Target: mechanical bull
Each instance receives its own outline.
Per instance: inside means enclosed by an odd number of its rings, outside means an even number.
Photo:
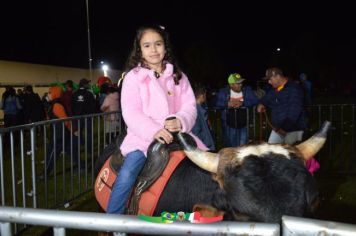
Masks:
[[[169,178],[166,182],[164,190],[158,194],[159,199],[152,211],[155,216],[164,211],[173,212],[199,210],[203,216],[216,216],[224,213],[224,220],[268,222],[280,222],[282,215],[305,216],[313,212],[318,202],[318,192],[314,179],[305,167],[305,161],[311,158],[319,151],[326,141],[327,132],[330,126],[330,122],[325,122],[320,130],[308,140],[296,146],[271,144],[248,145],[234,148],[225,148],[216,153],[207,152],[197,149],[193,139],[188,134],[180,133],[175,135],[179,147],[183,148],[185,155],[189,158],[182,158]],[[148,152],[148,160],[140,176],[131,201],[131,206],[139,203],[141,191],[145,195],[155,178],[148,178],[153,171],[161,174],[169,159],[182,152],[177,150],[177,145],[172,147],[161,144],[155,141],[151,145]],[[108,201],[108,197],[104,200],[99,198],[103,195],[97,188],[106,189],[110,195],[110,187],[116,177],[103,179],[101,174],[105,168],[114,168],[115,164],[108,165],[110,157],[97,177],[95,189],[98,202]],[[166,161],[151,162],[150,159]],[[105,209],[105,203],[100,205]],[[137,211],[132,211],[128,213],[137,213]],[[133,210],[139,208],[134,206]]]

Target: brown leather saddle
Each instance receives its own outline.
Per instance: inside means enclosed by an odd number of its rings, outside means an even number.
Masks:
[[[141,194],[151,186],[162,173],[166,167],[168,162],[169,162],[170,152],[182,149],[179,143],[175,141],[170,144],[162,144],[156,140],[151,143],[148,149],[146,162],[136,181],[134,189],[131,196],[129,207],[126,213],[129,214],[137,214],[138,210],[138,205]],[[124,159],[119,148],[123,139],[119,137],[115,145],[116,146],[115,150],[111,150],[112,154],[105,161],[101,160],[102,166],[96,179],[94,188],[96,197],[101,207],[102,207],[105,211],[110,197],[112,186],[114,183],[124,161]]]

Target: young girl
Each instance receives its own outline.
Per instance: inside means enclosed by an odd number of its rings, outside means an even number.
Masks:
[[[127,126],[127,134],[120,148],[124,158],[124,162],[117,178],[113,186],[112,191],[107,209],[107,213],[124,213],[126,204],[131,191],[138,175],[145,163],[146,159],[146,153],[149,145],[155,139],[162,143],[171,143],[173,138],[170,132],[190,132],[194,124],[197,112],[196,107],[195,97],[187,77],[182,72],[177,65],[173,57],[167,34],[163,28],[153,26],[151,27],[143,27],[138,30],[135,38],[133,48],[127,62],[126,69],[127,73],[123,82],[121,98],[122,114]],[[199,149],[207,150],[204,144],[196,138]],[[165,120],[169,117],[175,117],[175,119],[169,120]]]

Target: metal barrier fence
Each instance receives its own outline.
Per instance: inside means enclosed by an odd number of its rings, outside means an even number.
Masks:
[[[0,201],[2,206],[18,206],[36,208],[55,208],[68,206],[70,201],[91,190],[94,182],[94,161],[104,149],[124,127],[120,114],[114,113],[106,113],[81,116],[72,118],[39,122],[15,127],[0,129]],[[51,160],[54,160],[52,171],[50,166]],[[112,119],[112,115],[118,119]]]
[[[308,114],[308,130],[304,133],[303,138],[307,139],[317,131],[325,120],[329,120],[332,124],[332,128],[328,135],[327,142],[315,158],[321,163],[321,167],[320,172],[331,174],[356,174],[356,105],[352,104],[329,104],[327,105],[313,105],[307,108]],[[247,118],[246,122],[248,129],[248,138],[249,142],[267,141],[271,130],[264,114],[257,113],[255,108],[241,108],[235,110],[247,109]],[[221,113],[227,109],[216,108],[209,108],[208,111],[210,121],[213,131],[217,148],[217,150],[225,146],[224,141],[223,132],[221,124]]]
[[[1,236],[11,236],[12,234],[10,221],[12,223],[38,225],[53,227],[54,236],[64,236],[66,228],[107,232],[114,232],[114,235],[126,235],[126,233],[157,235],[255,235],[276,236],[280,235],[280,228],[279,224],[254,223],[224,222],[218,222],[211,224],[193,224],[185,222],[175,222],[171,224],[162,224],[143,221],[134,216],[119,215],[98,213],[66,211],[38,209],[12,208],[8,207],[0,207],[0,218]]]
[[[54,120],[39,122],[21,126],[0,129],[0,200],[2,206],[41,208],[53,208],[68,207],[71,201],[92,190],[95,179],[93,166],[96,158],[113,139],[112,133],[120,133],[125,128],[120,114],[112,113],[103,113],[71,118],[60,120]],[[309,128],[304,137],[308,137],[319,129],[324,120],[332,121],[332,128],[325,146],[316,157],[321,164],[321,172],[351,174],[356,174],[355,105],[341,104],[319,105],[311,106],[309,110],[310,118]],[[263,117],[253,109],[248,109],[247,118],[248,136],[250,141],[267,141],[270,129]],[[224,109],[210,108],[209,115],[218,149],[223,148],[221,121],[221,113]],[[52,157],[56,160],[53,165],[53,173],[46,172],[47,158],[50,149],[55,151]],[[75,138],[73,126],[82,131],[79,136]],[[114,114],[118,115],[119,121],[110,122],[110,117]],[[72,128],[68,131],[64,122],[70,122]]]
[[[275,236],[281,235],[285,236],[304,235],[334,235],[351,236],[355,235],[356,229],[356,225],[347,224],[329,221],[325,221],[287,216],[282,216],[281,228],[279,224],[256,223],[250,222],[220,222],[209,224],[193,224],[185,222],[175,222],[171,224],[162,224],[143,221],[134,216],[114,215],[99,213],[81,212],[38,209],[34,209],[7,207],[0,207],[0,232],[2,236],[8,236],[13,235],[12,230],[11,223],[38,225],[52,227],[55,236],[65,236],[67,228],[74,229],[109,232],[114,232],[114,235],[126,235],[126,233],[157,235],[252,235]]]
[[[107,144],[113,141],[113,135],[108,134],[120,133],[125,128],[120,114],[112,113],[103,113],[59,120],[44,121],[16,127],[0,129],[0,201],[2,206],[13,206],[49,208],[54,208],[62,206],[86,192],[91,190],[94,181],[93,170],[94,161],[101,153]],[[330,120],[333,125],[325,146],[316,157],[321,164],[321,171],[329,173],[356,173],[356,154],[355,105],[339,104],[331,105],[317,105],[309,107],[310,121],[309,128],[304,137],[308,137],[318,130],[324,120]],[[250,142],[259,141],[266,141],[270,132],[270,128],[264,118],[253,109],[248,109],[247,116],[248,137]],[[218,149],[224,146],[223,141],[221,123],[221,113],[224,109],[210,108],[209,115]],[[53,163],[54,172],[48,173],[44,167],[48,165],[48,156],[52,148],[54,157],[57,161]],[[73,126],[82,131],[81,135],[75,137]],[[112,119],[112,115],[121,119],[112,123],[107,121]],[[72,125],[69,132],[64,123],[69,121]]]
[[[282,225],[281,227],[283,236],[309,235],[321,235],[319,236],[326,235],[354,236],[356,233],[356,225],[340,223],[336,222],[302,218],[287,216],[282,216]]]

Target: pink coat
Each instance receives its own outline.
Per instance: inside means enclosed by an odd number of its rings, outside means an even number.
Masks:
[[[154,75],[154,71],[141,67],[137,67],[131,70],[124,78],[121,96],[121,105],[123,117],[127,126],[127,134],[120,148],[123,156],[135,150],[141,150],[146,154],[149,145],[154,139],[153,137],[156,132],[164,127],[163,125],[166,118],[173,116],[178,118],[181,122],[182,126],[182,132],[189,132],[195,139],[199,147],[203,150],[207,150],[206,146],[196,137],[191,134],[190,132],[195,122],[197,114],[194,94],[187,77],[183,74],[178,86],[174,84],[173,75],[173,66],[167,63],[166,68],[160,78],[161,84]]]

